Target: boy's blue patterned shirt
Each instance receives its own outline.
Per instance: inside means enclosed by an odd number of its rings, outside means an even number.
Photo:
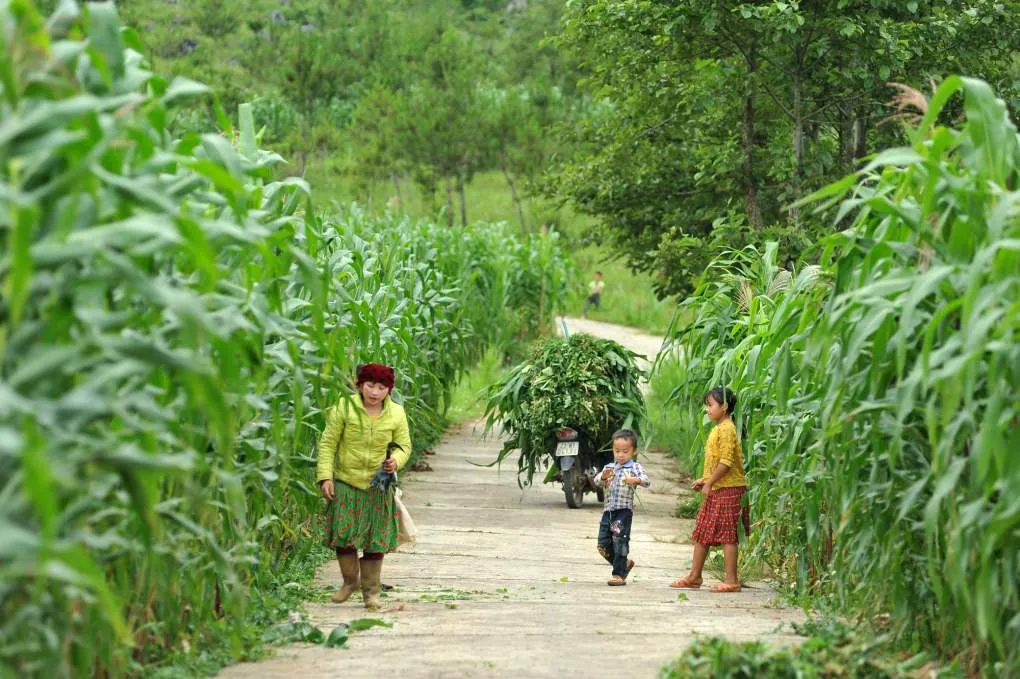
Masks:
[[[606,465],[596,476],[594,481],[596,486],[606,487],[606,483],[602,479],[602,473],[607,469],[614,470],[614,475],[608,486],[604,502],[604,511],[613,511],[621,509],[634,509],[634,502],[635,486],[622,483],[623,479],[628,476],[637,476],[641,481],[640,486],[648,488],[652,482],[640,464],[633,460],[622,465],[618,465],[614,462]]]

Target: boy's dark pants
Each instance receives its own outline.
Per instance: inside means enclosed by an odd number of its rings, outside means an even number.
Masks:
[[[629,550],[629,542],[633,513],[632,509],[619,509],[604,512],[600,524],[598,540],[598,551],[613,567],[612,574],[624,577],[628,575],[627,565]],[[619,522],[619,535],[613,535],[612,524]]]

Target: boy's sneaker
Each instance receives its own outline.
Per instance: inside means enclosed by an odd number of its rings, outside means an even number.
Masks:
[[[614,575],[608,580],[607,584],[610,586],[621,586],[626,585],[626,580],[622,576]]]
[[[635,566],[636,565],[633,559],[628,559],[627,566],[627,570],[625,576],[624,574],[624,578],[627,578],[632,570]]]

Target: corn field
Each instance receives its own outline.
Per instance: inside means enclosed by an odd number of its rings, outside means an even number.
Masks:
[[[216,107],[224,133],[188,134],[176,140],[168,131],[177,105],[212,95],[201,84],[182,79],[168,81],[148,70],[136,34],[122,26],[111,3],[62,4],[53,17],[42,18],[28,0],[0,0],[0,238],[0,640],[0,675],[26,677],[138,676],[168,656],[207,645],[215,637],[231,636],[239,653],[245,608],[288,562],[308,556],[319,501],[313,487],[313,452],[324,410],[338,399],[360,361],[394,363],[417,449],[436,442],[452,385],[489,345],[536,333],[564,298],[566,269],[555,237],[516,240],[505,226],[480,226],[455,231],[393,217],[370,217],[354,208],[333,216],[317,213],[302,179],[273,180],[280,157],[259,149],[250,107],[241,107],[238,128]]]
[[[725,382],[740,394],[737,419],[744,438],[751,492],[753,558],[809,592],[824,593],[855,618],[892,633],[906,646],[958,660],[965,669],[988,676],[1014,676],[1020,669],[1020,178],[1020,144],[1001,100],[981,81],[952,77],[941,84],[907,130],[911,145],[881,152],[863,170],[805,199],[804,204],[838,209],[837,219],[853,218],[852,227],[823,241],[819,265],[786,270],[777,265],[774,249],[741,251],[715,262],[676,316],[696,319],[671,331],[671,342],[683,352],[683,379],[672,394],[679,416],[692,432],[689,464],[699,457],[704,438],[701,396],[709,386]],[[957,129],[936,124],[947,103],[961,96],[965,119]]]

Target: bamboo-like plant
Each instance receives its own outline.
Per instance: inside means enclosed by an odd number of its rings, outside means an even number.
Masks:
[[[839,206],[838,218],[854,215],[853,227],[823,242],[820,271],[801,270],[791,285],[760,294],[760,281],[746,286],[757,294],[740,296],[741,283],[770,268],[770,259],[736,255],[716,265],[720,274],[709,273],[696,295],[684,303],[697,318],[691,327],[673,329],[673,341],[682,346],[688,379],[674,393],[684,419],[696,429],[701,391],[723,381],[741,394],[738,416],[746,442],[752,503],[754,555],[795,583],[831,592],[848,613],[865,620],[888,619],[902,642],[956,658],[992,677],[1020,666],[1020,371],[1020,146],[1004,105],[982,81],[953,77],[942,83],[908,132],[911,146],[882,151],[863,170],[805,199],[804,205]],[[965,122],[957,129],[935,124],[947,101],[962,93]]]
[[[112,3],[64,4],[47,21],[28,0],[0,0],[0,447],[0,675],[57,677],[145,675],[147,666],[228,634],[241,654],[246,608],[288,563],[308,557],[320,501],[312,487],[314,446],[324,410],[343,396],[358,361],[381,360],[395,364],[417,447],[429,445],[440,435],[446,396],[460,373],[540,302],[514,298],[512,291],[521,271],[538,255],[552,257],[546,315],[562,300],[552,283],[563,262],[551,240],[517,241],[505,225],[472,227],[454,232],[432,224],[348,212],[337,216],[317,213],[302,179],[273,180],[273,167],[283,159],[259,149],[249,106],[242,106],[237,130],[219,110],[224,133],[190,134],[175,140],[168,130],[178,103],[209,94],[198,82],[167,80],[147,70],[136,34],[121,26]]]

